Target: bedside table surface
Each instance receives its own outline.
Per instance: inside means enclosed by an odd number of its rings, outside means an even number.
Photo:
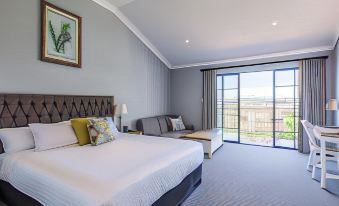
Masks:
[[[130,130],[126,133],[130,134],[134,134],[141,135],[143,134],[142,131]]]

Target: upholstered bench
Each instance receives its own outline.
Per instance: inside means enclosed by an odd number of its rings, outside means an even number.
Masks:
[[[213,128],[215,129],[208,130],[198,131],[191,134],[188,134],[182,137],[184,139],[188,139],[200,142],[203,144],[204,153],[207,153],[209,158],[211,159],[214,152],[223,145],[222,132],[222,130],[221,129]]]

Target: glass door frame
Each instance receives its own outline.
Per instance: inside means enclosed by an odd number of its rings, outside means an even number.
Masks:
[[[296,86],[300,87],[300,81],[297,85],[296,72],[296,71],[300,69],[297,67],[293,67],[295,68],[291,68],[277,69],[273,70],[273,119],[273,148],[279,148],[286,149],[297,150],[298,149],[296,143],[296,133],[298,133],[298,131],[296,131],[296,117],[299,117],[299,112],[297,115],[296,112],[296,104],[298,100],[299,102],[300,96],[297,101],[296,98]],[[276,146],[276,133],[280,131],[276,131],[276,124],[277,120],[276,113],[276,89],[283,86],[277,86],[276,83],[276,72],[280,72],[282,71],[294,71],[294,73],[293,78],[294,78],[293,82],[294,84],[289,86],[293,86],[293,98],[294,102],[293,111],[293,120],[294,124],[293,127],[294,138],[293,142],[294,146],[293,148],[289,147],[280,146]]]
[[[276,146],[276,132],[278,131],[275,131],[276,127],[276,78],[276,72],[283,71],[294,70],[294,95],[293,93],[294,101],[294,107],[293,111],[294,115],[294,134],[299,131],[296,131],[295,121],[297,116],[300,114],[296,114],[296,95],[295,86],[299,86],[300,85],[296,85],[296,77],[295,72],[300,69],[298,67],[294,67],[292,68],[287,68],[268,70],[263,70],[266,71],[272,71],[273,79],[273,101],[273,117],[272,122],[273,120],[272,132],[273,142],[272,146],[260,145],[244,143],[241,143],[240,138],[240,129],[241,125],[240,112],[240,102],[241,104],[240,91],[241,85],[240,78],[240,74],[245,73],[262,72],[260,71],[243,72],[235,73],[217,74],[217,77],[220,76],[222,77],[222,119],[221,124],[223,130],[224,120],[224,102],[223,104],[224,98],[224,76],[237,76],[238,78],[238,132],[238,141],[226,140],[223,139],[224,142],[227,142],[240,144],[257,146],[264,147],[278,148],[282,149],[297,150],[296,145],[296,135],[294,135],[294,148],[280,146]],[[222,132],[222,137],[224,136],[224,132]]]
[[[231,140],[224,140],[224,132],[222,132],[222,137],[224,142],[239,143],[240,143],[240,73],[229,73],[225,74],[219,74],[216,76],[221,76],[222,78],[222,114],[222,122],[221,120],[222,130],[224,127],[224,107],[224,76],[237,76],[237,86],[238,104],[238,110],[237,108],[238,116],[238,126],[237,131],[238,129],[237,135],[238,133],[238,139],[237,141]]]

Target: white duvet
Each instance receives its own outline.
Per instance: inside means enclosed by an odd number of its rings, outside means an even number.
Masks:
[[[9,155],[5,154],[0,155],[0,179],[8,182],[22,192],[32,197],[44,205],[70,205],[74,206],[117,205],[127,206],[131,205],[151,205],[165,193],[179,184],[184,178],[198,167],[203,161],[203,150],[201,144],[193,141],[125,134],[119,134],[119,138],[112,142],[97,146],[73,146],[40,152],[30,150]]]

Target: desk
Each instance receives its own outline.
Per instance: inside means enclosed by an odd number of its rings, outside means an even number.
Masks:
[[[326,164],[327,166],[326,159],[326,142],[339,144],[339,135],[338,137],[334,137],[319,135],[317,135],[320,140],[321,152],[321,186],[322,188],[326,188],[326,178],[335,179],[339,179],[339,176],[327,173],[327,169]],[[339,155],[339,152],[338,153]]]

